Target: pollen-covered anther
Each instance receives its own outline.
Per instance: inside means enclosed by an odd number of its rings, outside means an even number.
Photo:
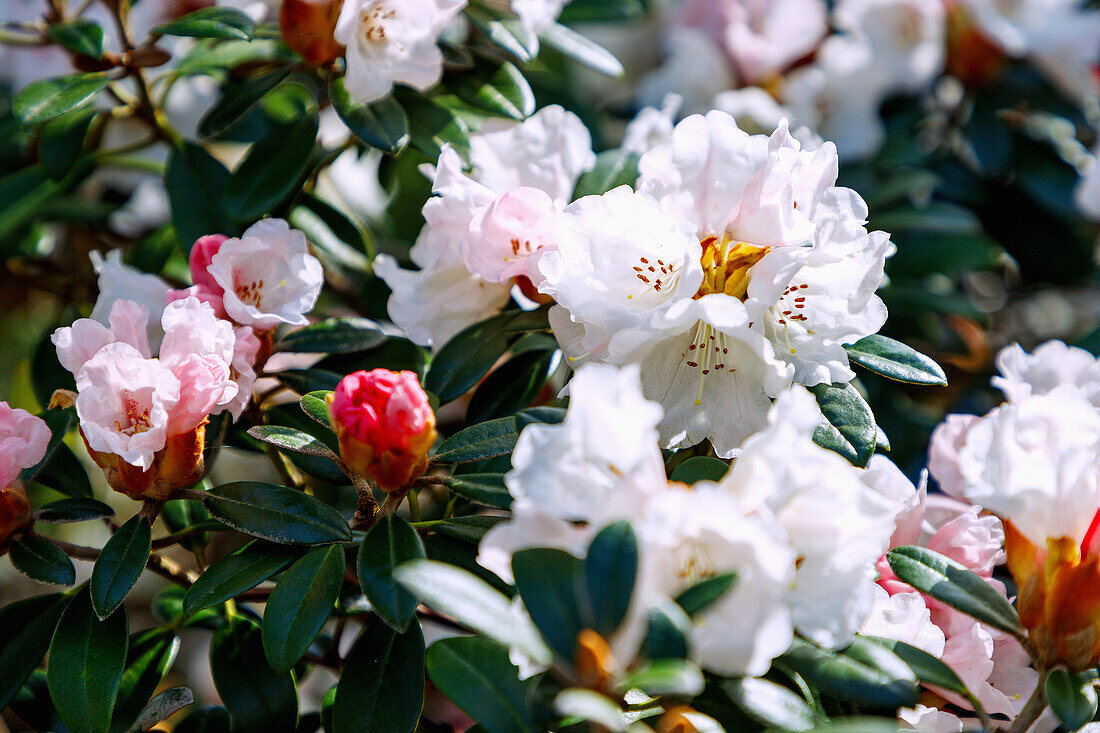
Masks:
[[[720,239],[714,235],[701,240],[702,252],[701,259],[704,275],[703,282],[694,297],[697,299],[709,294],[724,294],[744,300],[746,296],[752,267],[770,251],[769,247],[753,245],[745,242],[735,242],[727,234]]]

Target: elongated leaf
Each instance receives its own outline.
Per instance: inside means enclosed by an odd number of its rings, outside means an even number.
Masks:
[[[341,120],[345,123],[355,136],[368,145],[391,155],[398,155],[409,143],[409,122],[404,109],[393,97],[389,96],[370,104],[361,104],[352,99],[348,94],[343,77],[333,81],[330,89],[333,105]]]
[[[106,86],[110,79],[107,75],[100,73],[87,73],[48,78],[32,82],[18,93],[12,103],[12,110],[23,126],[30,126],[53,119],[88,103]]]
[[[120,684],[113,712],[112,732],[123,733],[129,730],[142,713],[153,694],[172,665],[180,646],[180,639],[172,630],[154,629],[137,635],[130,640],[125,669]]]
[[[204,137],[209,137],[220,133],[246,114],[251,109],[266,95],[288,78],[290,74],[291,69],[285,66],[246,80],[229,89],[205,114],[199,123],[198,132]],[[228,8],[208,8],[205,10],[231,10]]]
[[[582,561],[562,550],[542,548],[517,550],[512,557],[512,567],[516,588],[535,624],[550,647],[564,659],[572,661],[575,657],[578,633],[586,627],[575,591],[582,572]]]
[[[681,482],[690,485],[703,480],[719,482],[729,470],[729,465],[720,459],[708,456],[695,456],[686,460],[674,469],[669,480],[676,482]]]
[[[628,521],[619,521],[602,528],[589,545],[583,568],[593,630],[606,637],[614,632],[625,617],[632,599],[639,561],[639,547],[637,537]]]
[[[33,536],[25,536],[11,545],[9,553],[13,567],[26,577],[41,583],[62,586],[70,586],[76,582],[75,568],[72,562],[60,548],[41,537]]]
[[[95,109],[85,109],[52,120],[44,126],[38,144],[39,162],[53,180],[61,180],[72,170],[82,152],[87,132],[96,113]]]
[[[483,32],[494,43],[523,62],[529,61],[537,54],[539,45],[537,36],[516,19],[504,18],[490,8],[481,6],[470,6],[465,9],[465,14],[477,28]]]
[[[823,421],[814,432],[814,441],[823,447],[837,452],[858,467],[865,467],[875,449],[877,431],[873,413],[859,392],[850,384],[834,385],[822,384],[811,388],[823,415]]]
[[[315,145],[318,122],[315,115],[305,113],[294,123],[274,130],[254,145],[246,157],[225,183],[224,206],[231,219],[238,222],[248,222],[258,219],[278,205],[295,187],[308,162]]]
[[[416,728],[423,704],[425,655],[423,634],[418,623],[413,623],[404,634],[399,634],[376,617],[368,617],[361,634],[350,652],[336,691],[332,711],[332,726],[335,733],[412,733]]]
[[[721,686],[736,706],[744,713],[760,724],[789,731],[806,731],[814,726],[814,715],[811,709],[803,699],[787,688],[765,679],[753,678],[741,678],[724,681]]]
[[[249,428],[248,434],[257,439],[285,450],[328,458],[336,458],[335,453],[323,443],[307,433],[296,429],[277,425],[262,425]]]
[[[150,555],[151,547],[151,528],[147,518],[136,515],[118,529],[104,547],[95,563],[89,587],[92,603],[99,618],[104,619],[113,613],[122,603],[143,571]]]
[[[228,711],[223,707],[204,707],[190,714],[174,729],[173,733],[232,733],[232,719]]]
[[[403,562],[425,558],[425,550],[418,534],[404,519],[392,514],[380,518],[365,535],[358,554],[357,573],[362,590],[377,615],[388,625],[399,632],[404,632],[416,612],[417,597],[398,583],[394,576],[394,569]]]
[[[259,731],[291,731],[295,729],[298,715],[298,700],[293,676],[290,672],[278,673],[270,667],[264,655],[260,628],[252,621],[239,617],[233,619],[214,633],[210,649],[210,668],[217,691],[225,706],[233,714],[235,730]]]
[[[984,623],[1011,634],[1018,636],[1024,633],[1017,614],[1009,601],[983,579],[959,564],[929,549],[915,546],[894,548],[887,553],[887,560],[898,578],[924,593]]]
[[[1067,731],[1076,731],[1091,722],[1097,711],[1097,693],[1092,680],[1088,675],[1074,673],[1062,668],[1056,668],[1049,673],[1045,683],[1046,696],[1051,708]]]
[[[505,351],[516,335],[507,328],[515,314],[505,313],[470,326],[454,336],[435,355],[424,382],[425,387],[439,397],[441,403],[446,403],[461,396],[477,383],[492,367]]]
[[[439,612],[454,618],[465,626],[507,646],[514,646],[537,663],[548,663],[552,656],[529,619],[515,616],[508,598],[471,573],[443,562],[420,560],[402,564],[394,573],[397,580],[411,591],[424,603]]]
[[[540,393],[549,376],[548,372],[554,356],[554,350],[537,349],[518,354],[490,374],[477,388],[471,398],[467,411],[467,421],[473,423],[506,416],[518,412],[529,405]]]
[[[534,95],[522,73],[511,62],[505,62],[498,67],[480,68],[473,74],[460,78],[453,86],[454,92],[467,103],[495,114],[521,121],[534,112],[535,106]]]
[[[561,24],[555,24],[540,34],[541,40],[566,56],[594,70],[610,76],[617,77],[623,75],[623,67],[613,54],[589,39]]]
[[[486,639],[472,637],[456,638],[438,640],[427,651],[426,666],[429,679],[462,710],[478,722],[481,728],[490,733],[534,733],[540,729],[535,722],[530,703],[533,680],[520,681],[518,669],[510,662],[507,648]]]
[[[348,353],[368,350],[384,343],[387,338],[377,323],[368,319],[359,317],[345,316],[330,318],[291,332],[282,338],[276,345],[276,350],[303,353]]]
[[[938,658],[918,648],[902,642],[890,639],[864,636],[864,638],[881,644],[892,651],[907,664],[922,683],[945,689],[973,700],[973,696],[964,683],[952,669]]]
[[[636,153],[619,149],[614,149],[598,153],[594,167],[580,176],[575,187],[573,197],[575,199],[590,195],[601,195],[619,186],[625,185],[632,186],[636,183],[638,176],[638,162],[640,156]]]
[[[878,334],[872,334],[845,348],[850,360],[873,372],[894,380],[909,383],[946,386],[947,382],[946,376],[940,366],[932,359],[902,343]]]
[[[48,462],[38,473],[35,478],[37,482],[56,490],[68,496],[76,498],[91,497],[93,492],[91,484],[86,471],[71,449],[63,443],[53,451]]]
[[[69,601],[66,597],[59,593],[36,596],[0,608],[0,709],[5,708],[37,666],[49,647],[56,627]]]
[[[43,506],[36,511],[36,521],[50,523],[70,523],[88,521],[114,515],[114,510],[108,505],[95,499],[81,497],[59,500]]]
[[[508,417],[492,420],[469,427],[455,434],[441,444],[438,451],[432,458],[436,461],[446,463],[467,463],[510,453],[518,440],[516,417]]]
[[[466,124],[449,109],[430,98],[406,88],[400,86],[394,90],[394,96],[406,112],[409,121],[411,145],[432,160],[437,160],[443,145],[449,145],[464,159],[468,159],[470,153],[469,130]]]
[[[242,11],[227,7],[208,7],[202,8],[170,22],[156,27],[152,32],[161,35],[170,35],[188,37],[233,39],[251,41],[256,25],[249,16]]]
[[[675,696],[692,697],[702,692],[705,682],[702,672],[694,663],[681,659],[665,659],[651,661],[640,666],[630,672],[620,683],[620,690],[639,689],[653,697],[668,695]]]
[[[707,578],[687,588],[676,597],[675,601],[687,614],[693,618],[701,614],[724,596],[737,582],[737,573],[729,573]]]
[[[463,474],[450,477],[446,479],[446,484],[452,492],[468,500],[496,508],[507,509],[511,506],[513,498],[504,484],[504,473],[487,473],[485,474]]]
[[[330,391],[315,391],[302,396],[300,400],[300,405],[303,411],[309,417],[316,422],[326,427],[330,427],[331,424],[326,399]]]
[[[684,658],[688,656],[688,640],[693,622],[681,607],[670,601],[658,602],[649,610],[646,634],[640,652],[650,659],[661,659]]]
[[[165,184],[171,208],[173,227],[185,251],[189,251],[192,242],[205,234],[218,233],[229,235],[238,233],[229,220],[223,201],[223,191],[230,174],[223,166],[200,146],[190,142],[184,142],[181,147],[174,147],[170,153],[165,173]]]
[[[97,23],[84,19],[75,20],[51,25],[47,31],[50,38],[73,53],[94,58],[102,57],[104,35],[103,30]]]
[[[222,485],[207,493],[204,498],[208,510],[214,518],[235,529],[257,537],[284,544],[326,544],[351,541],[351,531],[344,519],[331,507],[300,491],[267,483],[246,481]]]
[[[504,517],[488,515],[474,515],[470,516],[457,517],[433,523],[431,528],[435,531],[460,540],[475,544],[479,543],[487,532],[504,519]]]
[[[238,550],[220,559],[208,568],[188,590],[183,601],[182,612],[185,616],[190,616],[201,610],[225,601],[258,585],[288,565],[301,554],[298,549],[261,540],[254,540]]]
[[[863,705],[894,709],[901,707],[910,707],[916,704],[918,692],[915,675],[904,662],[889,650],[873,642],[857,638],[848,648],[840,651],[825,650],[798,639],[780,659],[787,665],[828,694],[840,699]]]
[[[109,730],[116,693],[122,678],[128,648],[127,621],[125,608],[101,621],[97,616],[88,593],[83,591],[68,604],[50,644],[47,682],[51,697],[60,717],[72,733],[104,733]]]
[[[343,547],[339,545],[315,548],[293,564],[281,578],[267,603],[262,629],[262,640],[266,656],[273,669],[279,672],[290,670],[310,646],[328,618],[342,586],[345,564]]]
[[[553,710],[567,720],[587,721],[599,730],[606,730],[615,733],[624,733],[627,729],[627,720],[619,704],[599,692],[582,688],[568,688],[560,692],[554,699],[552,704]]]
[[[165,721],[173,715],[194,702],[194,697],[190,689],[183,687],[174,687],[154,696],[141,711],[131,727],[125,733],[145,733],[158,723]]]

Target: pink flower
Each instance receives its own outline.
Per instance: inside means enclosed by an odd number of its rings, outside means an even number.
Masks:
[[[222,244],[229,238],[221,234],[213,234],[201,237],[193,244],[189,257],[189,264],[193,285],[203,288],[220,295],[222,288],[208,271],[213,258],[218,252]]]
[[[959,463],[959,453],[965,445],[968,432],[982,419],[973,415],[951,414],[932,433],[929,454],[929,470],[944,492],[953,496],[961,496],[965,481]]]
[[[107,344],[119,342],[129,344],[147,359],[151,355],[148,334],[149,311],[145,306],[130,300],[114,300],[108,316],[109,327],[91,318],[78,319],[70,326],[57,329],[50,338],[56,348],[60,364],[76,376],[86,362]]]
[[[494,200],[471,224],[470,232],[462,248],[464,261],[470,271],[492,282],[502,283],[516,277],[528,277],[538,284],[528,259],[533,253],[546,246],[553,246],[557,239],[558,210],[553,200],[546,192],[532,187],[522,186],[513,189]]]
[[[167,291],[166,302],[169,303],[191,297],[193,297],[211,306],[216,316],[227,320],[222,294],[220,287],[215,290],[205,286],[194,285],[185,289],[175,289]]]
[[[11,408],[6,402],[0,401],[0,489],[8,487],[15,482],[21,470],[35,465],[44,457],[51,435],[49,429],[44,421],[22,409]]]
[[[382,490],[392,491],[402,488],[426,469],[427,455],[436,437],[434,413],[415,373],[408,371],[397,373],[383,369],[358,371],[343,378],[329,399],[330,421],[340,441],[341,455],[353,470],[374,480]]]
[[[256,378],[255,365],[262,343],[252,328],[243,325],[234,330],[235,341],[233,355],[230,364],[231,374],[237,385],[238,389],[233,398],[227,403],[221,403],[211,414],[217,414],[224,411],[229,411],[235,420],[239,418],[252,399]]]

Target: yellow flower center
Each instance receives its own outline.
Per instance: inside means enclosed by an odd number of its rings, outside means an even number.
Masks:
[[[701,263],[705,278],[693,298],[697,299],[710,294],[725,294],[742,300],[746,298],[751,268],[770,251],[770,247],[753,245],[745,242],[735,242],[727,234],[720,239],[714,235],[701,240],[702,250]]]

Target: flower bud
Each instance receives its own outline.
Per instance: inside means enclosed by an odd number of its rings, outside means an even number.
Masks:
[[[5,488],[0,488],[0,556],[6,553],[15,534],[30,525],[30,506],[24,490],[17,484],[12,484]]]
[[[282,37],[288,46],[301,55],[306,62],[312,65],[319,66],[330,63],[343,54],[345,47],[334,39],[334,31],[342,6],[342,0],[283,0],[280,7],[279,18]]]
[[[178,490],[192,486],[200,480],[204,473],[204,459],[203,455],[206,419],[200,425],[187,431],[167,436],[163,448],[155,452],[148,468],[144,469],[125,460],[120,455],[95,450],[89,445],[82,428],[81,435],[90,456],[103,471],[108,484],[115,490],[139,501],[146,499],[165,502]]]
[[[359,371],[345,377],[328,398],[330,421],[339,441],[341,456],[352,470],[373,480],[380,489],[391,492],[404,488],[426,471],[429,451],[436,438],[435,417],[416,375],[411,371],[394,372],[384,369]]]

